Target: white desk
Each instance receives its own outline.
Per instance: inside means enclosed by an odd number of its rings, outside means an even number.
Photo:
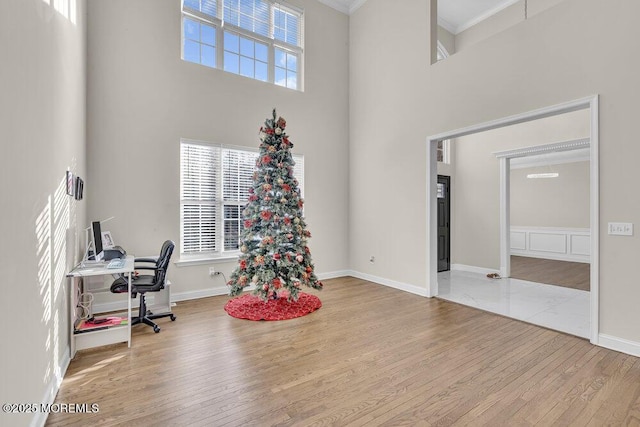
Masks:
[[[125,264],[123,268],[117,269],[110,269],[106,267],[108,263],[88,266],[85,267],[79,266],[75,268],[66,275],[71,278],[69,306],[70,316],[70,341],[71,359],[75,356],[76,351],[99,346],[122,342],[126,342],[130,348],[131,342],[131,275],[134,270],[134,256],[128,254],[125,259]],[[111,326],[106,329],[101,329],[93,331],[85,331],[81,333],[76,333],[75,329],[77,322],[76,308],[78,307],[78,286],[80,279],[84,277],[110,275],[119,273],[126,274],[129,283],[127,297],[127,324],[123,325]]]

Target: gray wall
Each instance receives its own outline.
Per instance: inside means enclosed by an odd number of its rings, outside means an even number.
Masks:
[[[455,35],[455,41],[456,51],[463,50],[483,40],[501,32],[525,20],[525,0],[520,0],[515,3],[471,27]],[[540,13],[565,0],[527,0],[526,5],[526,17],[531,18]]]
[[[584,161],[540,167],[524,168],[511,170],[511,204],[510,217],[512,226],[539,227],[590,228],[589,202],[590,198],[590,162]],[[548,179],[528,179],[526,174],[548,172],[559,172],[558,178]]]
[[[258,147],[258,131],[274,107],[288,122],[287,130],[295,146],[293,151],[305,155],[305,214],[311,235],[310,246],[317,273],[324,275],[348,269],[347,217],[348,213],[348,53],[348,17],[314,0],[291,1],[305,10],[304,92],[290,90],[180,60],[181,38],[180,0],[121,0],[99,1],[91,0],[88,4],[88,199],[90,203],[88,214],[91,219],[115,218],[104,226],[129,253],[141,256],[157,253],[163,241],[170,238],[179,243],[179,142],[182,137],[250,147]],[[183,298],[228,292],[222,276],[208,277],[209,265],[173,266],[169,272],[173,294]],[[215,265],[228,278],[236,262]]]
[[[350,259],[353,270],[426,289],[428,251],[426,241],[426,140],[428,136],[596,94],[600,95],[600,273],[600,333],[640,343],[640,316],[635,303],[640,297],[634,266],[640,249],[638,234],[631,237],[607,236],[606,223],[610,221],[640,222],[640,196],[621,184],[640,180],[636,161],[640,154],[634,140],[638,109],[635,94],[640,93],[640,58],[632,53],[640,49],[640,31],[635,21],[640,12],[640,3],[629,0],[615,2],[615,6],[598,0],[566,0],[437,64],[430,65],[429,3],[421,0],[405,0],[402,9],[385,0],[369,0],[351,16],[350,99],[351,170],[350,179]],[[377,256],[375,265],[367,261],[374,250]],[[380,22],[385,22],[385,31],[380,31]]]
[[[3,207],[0,222],[0,234],[4,239],[0,248],[0,269],[2,273],[2,293],[0,309],[4,321],[0,327],[2,346],[0,354],[0,402],[5,403],[29,403],[49,401],[69,360],[68,345],[68,292],[65,274],[78,258],[76,236],[84,223],[85,201],[76,202],[65,193],[65,174],[68,169],[85,178],[85,22],[84,1],[78,1],[74,24],[43,1],[5,0],[0,3],[0,52],[2,59],[0,71],[0,128],[2,139],[2,155],[0,159]],[[10,426],[27,425],[32,421],[42,424],[45,414],[8,414],[1,412],[0,425]]]

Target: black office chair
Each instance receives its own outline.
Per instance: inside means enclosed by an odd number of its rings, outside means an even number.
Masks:
[[[131,292],[133,297],[140,293],[140,300],[138,316],[131,318],[131,325],[142,323],[153,327],[154,332],[160,332],[160,327],[151,320],[164,317],[170,317],[172,321],[176,321],[176,316],[170,311],[165,313],[153,314],[147,310],[145,295],[148,292],[157,292],[165,287],[167,270],[175,245],[173,241],[168,240],[163,243],[159,256],[156,258],[135,258],[135,270],[150,270],[154,271],[154,275],[139,275],[132,278],[132,287]],[[120,277],[115,280],[111,286],[111,291],[115,293],[120,293],[127,292],[128,281],[126,277]]]

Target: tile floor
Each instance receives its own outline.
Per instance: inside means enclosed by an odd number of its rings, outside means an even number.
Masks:
[[[503,315],[509,317],[589,339],[590,327],[590,292],[509,278],[503,279],[490,279],[481,274],[463,271],[446,271],[438,274],[439,298]]]

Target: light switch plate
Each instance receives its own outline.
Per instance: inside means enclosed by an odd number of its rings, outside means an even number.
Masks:
[[[608,223],[608,235],[614,235],[633,236],[633,223]]]

